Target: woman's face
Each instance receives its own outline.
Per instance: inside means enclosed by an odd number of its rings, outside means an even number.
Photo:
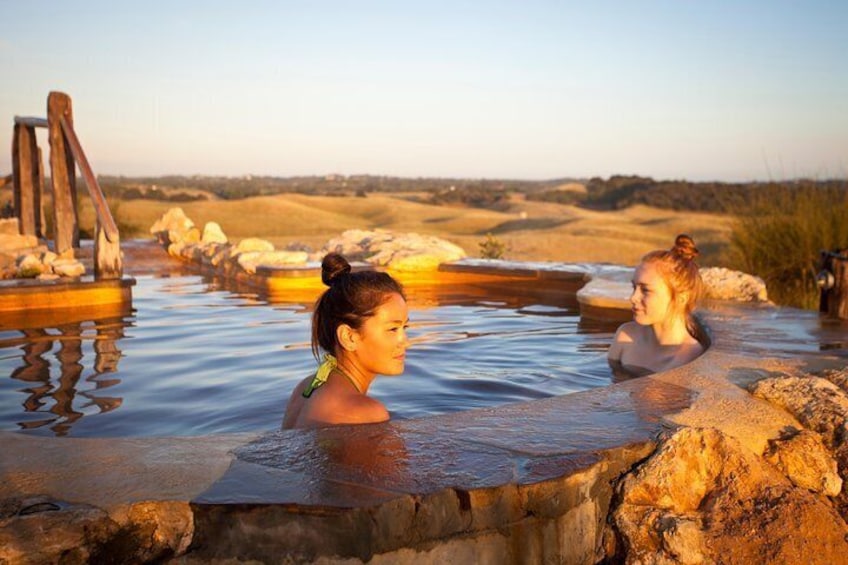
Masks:
[[[653,325],[664,321],[674,314],[672,293],[668,285],[656,267],[653,263],[642,263],[635,271],[633,281],[633,291],[630,299],[634,320],[641,325]]]
[[[405,301],[399,294],[393,293],[383,304],[378,307],[374,315],[367,319],[357,332],[359,339],[359,344],[354,354],[361,368],[373,374],[392,375],[399,375],[404,371],[405,353],[410,344],[407,336],[408,318],[408,309]]]

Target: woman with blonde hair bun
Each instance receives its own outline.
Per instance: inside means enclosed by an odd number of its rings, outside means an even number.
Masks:
[[[630,300],[634,319],[619,327],[607,355],[613,370],[622,369],[631,376],[648,374],[668,370],[692,361],[704,352],[704,346],[696,337],[699,332],[693,316],[693,312],[702,293],[702,282],[695,258],[700,254],[692,238],[685,234],[677,235],[674,246],[669,250],[658,250],[646,254],[634,272],[633,289]]]

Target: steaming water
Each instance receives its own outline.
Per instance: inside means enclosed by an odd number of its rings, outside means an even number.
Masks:
[[[0,429],[43,435],[90,437],[201,435],[216,433],[271,430],[279,427],[292,386],[317,367],[308,346],[311,304],[270,304],[253,294],[233,293],[200,276],[155,277],[142,276],[133,289],[133,316],[88,321],[51,328],[0,331]],[[452,288],[448,299],[415,301],[415,290],[409,290],[412,346],[407,353],[406,372],[400,377],[378,377],[369,393],[385,403],[394,418],[411,418],[565,394],[611,383],[611,374],[604,357],[616,324],[581,321],[572,305],[520,296],[521,292]]]

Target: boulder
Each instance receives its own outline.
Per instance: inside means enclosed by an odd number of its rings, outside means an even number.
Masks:
[[[693,563],[837,563],[848,553],[848,526],[825,499],[803,488],[797,488],[780,472],[734,439],[714,429],[683,428],[662,439],[657,452],[619,483],[619,503],[612,514],[622,545],[616,556],[628,564]]]
[[[243,239],[233,246],[230,252],[232,257],[234,257],[240,254],[250,252],[259,252],[274,251],[274,246],[271,242],[259,238],[252,237]]]
[[[701,277],[704,283],[706,298],[722,300],[768,302],[768,296],[765,283],[761,278],[741,272],[720,267],[700,268]]]
[[[76,260],[68,259],[56,259],[51,265],[54,273],[62,277],[79,277],[85,274],[85,268],[83,264]]]
[[[750,389],[753,395],[783,408],[789,412],[805,427],[819,433],[828,447],[833,450],[848,442],[848,394],[833,383],[823,378],[809,375],[805,376],[782,376],[763,379],[751,385]]]
[[[828,496],[836,496],[841,492],[843,482],[839,475],[836,461],[825,446],[819,434],[808,430],[793,430],[783,438],[770,441],[767,449],[763,456],[766,461],[772,464],[780,470],[797,486],[815,492],[820,492]]]
[[[181,208],[177,207],[170,209],[152,225],[149,231],[159,239],[160,243],[166,244],[180,242],[183,238],[184,234],[194,227],[193,221],[189,219]]]
[[[31,235],[6,234],[0,234],[0,251],[10,252],[36,249],[39,245],[38,237]]]
[[[308,255],[304,252],[278,251],[254,251],[241,253],[237,257],[237,261],[240,267],[246,272],[250,274],[255,274],[257,267],[261,266],[274,267],[306,264]]]
[[[38,256],[33,254],[27,254],[18,258],[16,276],[18,278],[34,278],[48,271],[48,268],[45,267]]]
[[[374,265],[381,266],[400,271],[427,271],[436,270],[440,264],[465,258],[465,251],[457,245],[436,237],[411,233],[395,233],[385,230],[348,230],[336,238],[330,240],[319,255],[323,257],[326,253],[334,252],[342,254],[350,261],[366,261]]]
[[[222,230],[219,224],[215,222],[207,222],[204,227],[200,242],[205,244],[214,243],[227,243],[228,241],[227,237]]]

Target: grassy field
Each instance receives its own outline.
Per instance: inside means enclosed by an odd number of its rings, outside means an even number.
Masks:
[[[507,210],[499,211],[472,207],[430,205],[418,201],[421,195],[410,193],[373,193],[365,197],[312,196],[299,194],[285,194],[224,201],[210,196],[210,200],[178,203],[152,200],[110,200],[110,206],[121,230],[122,238],[149,237],[149,227],[170,208],[178,206],[201,228],[208,221],[217,221],[232,241],[254,236],[267,239],[280,248],[296,241],[318,250],[331,238],[348,229],[381,229],[435,235],[462,246],[470,257],[480,257],[480,245],[489,233],[505,245],[504,258],[529,261],[602,262],[635,265],[643,254],[654,249],[670,247],[676,234],[685,233],[692,235],[702,252],[700,263],[705,266],[723,265],[731,235],[732,217],[722,215],[674,211],[640,206],[614,211],[592,211],[575,206],[525,200],[522,194],[514,194]],[[90,231],[95,219],[87,193],[80,190],[80,228]],[[11,197],[11,191],[5,186],[0,192],[0,200]]]
[[[680,212],[637,206],[618,211],[594,211],[566,205],[527,201],[519,194],[514,196],[507,210],[499,211],[466,207],[438,206],[417,202],[408,194],[369,194],[366,198],[284,194],[235,200],[216,200],[176,203],[147,200],[114,201],[109,203],[125,237],[145,237],[152,223],[170,208],[179,205],[198,227],[209,221],[217,221],[232,241],[255,236],[270,240],[279,248],[297,241],[317,250],[329,239],[348,229],[383,229],[434,235],[461,245],[471,258],[480,256],[479,245],[489,233],[506,245],[504,258],[530,261],[607,262],[621,264],[635,264],[644,253],[653,249],[670,247],[677,233],[690,233],[702,251],[701,265],[719,265],[730,238],[731,218],[721,215]],[[81,224],[84,228],[93,224],[93,213],[84,197],[81,201]]]

